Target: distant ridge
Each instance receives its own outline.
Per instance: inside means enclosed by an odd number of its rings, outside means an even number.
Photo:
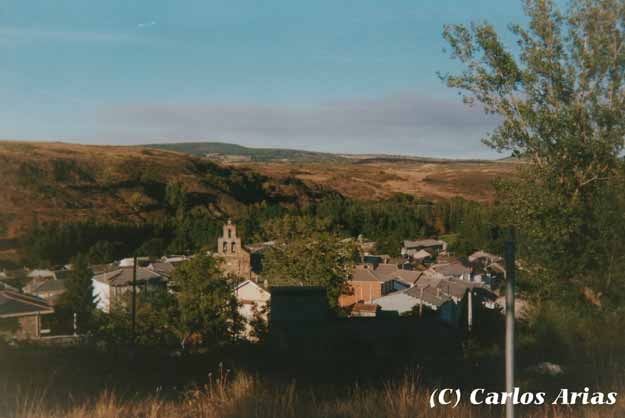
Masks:
[[[344,158],[336,154],[308,151],[277,148],[261,148],[247,147],[235,144],[219,142],[185,142],[183,143],[147,144],[142,146],[146,147],[185,153],[197,156],[207,156],[214,159],[237,160],[237,156],[242,160],[246,159],[250,161],[260,162],[275,161],[297,161],[301,162],[324,161],[338,161]]]

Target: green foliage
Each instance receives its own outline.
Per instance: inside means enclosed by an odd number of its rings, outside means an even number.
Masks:
[[[191,259],[183,263],[177,268],[172,276],[172,281],[176,289],[176,296],[178,304],[179,314],[176,325],[176,331],[184,349],[192,340],[202,344],[223,343],[235,337],[241,330],[242,323],[238,313],[237,301],[233,292],[234,283],[224,278],[214,258],[204,255],[197,255]]]
[[[535,287],[543,297],[565,297],[573,303],[585,288],[608,299],[604,303],[616,305],[625,294],[625,251],[622,238],[625,231],[623,174],[625,170],[621,154],[625,145],[625,49],[621,47],[625,31],[625,2],[613,0],[574,0],[566,10],[561,10],[554,1],[528,1],[525,10],[530,22],[528,26],[512,25],[511,30],[517,39],[518,51],[507,49],[492,26],[487,23],[446,26],[444,36],[451,48],[452,56],[465,65],[462,74],[443,76],[449,87],[460,89],[468,103],[479,102],[487,112],[501,115],[502,123],[484,141],[493,148],[522,156],[526,164],[518,181],[499,184],[499,200],[506,203],[507,223],[519,231],[522,255],[531,265],[530,279],[539,281]]]
[[[93,274],[89,268],[88,259],[85,255],[80,254],[72,260],[72,268],[65,282],[66,291],[61,296],[58,303],[57,310],[70,315],[76,314],[77,320],[77,328],[78,332],[83,334],[91,328],[92,324],[92,318],[95,307],[95,298],[93,295],[93,289],[92,280]]]
[[[136,255],[140,256],[144,256],[159,257],[165,254],[166,245],[164,239],[160,238],[152,238],[141,245],[136,251]]]
[[[170,293],[165,288],[139,292],[136,301],[136,317],[134,341],[132,331],[131,295],[127,294],[124,301],[113,308],[109,314],[99,313],[97,317],[98,326],[96,336],[112,348],[124,347],[132,343],[144,348],[155,348],[172,347],[178,345],[178,339],[175,329],[175,320],[178,314],[176,297]]]
[[[183,218],[187,209],[188,204],[187,193],[186,189],[183,183],[176,181],[171,181],[167,183],[165,194],[165,199],[170,209],[174,211],[179,219]]]
[[[89,249],[88,254],[89,262],[93,264],[104,264],[109,263],[113,261],[118,258],[122,257],[125,246],[123,243],[119,242],[102,241],[98,241]]]
[[[264,261],[264,275],[274,284],[285,283],[321,286],[326,289],[330,307],[337,308],[338,298],[342,293],[357,256],[357,251],[355,245],[352,241],[345,241],[341,235],[330,231],[327,221],[318,218],[286,216],[277,220],[267,222],[264,226],[265,234],[277,243],[267,251]]]

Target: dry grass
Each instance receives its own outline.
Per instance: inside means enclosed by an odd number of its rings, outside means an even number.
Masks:
[[[389,383],[378,389],[354,387],[347,393],[342,395],[332,393],[321,397],[313,391],[296,387],[295,383],[273,387],[256,378],[243,374],[231,380],[227,373],[223,372],[207,385],[184,393],[178,400],[167,400],[158,392],[146,398],[138,399],[122,399],[112,392],[105,392],[93,402],[82,403],[65,408],[52,408],[46,405],[43,397],[33,397],[18,403],[14,413],[6,416],[12,418],[162,418],[297,418],[456,418],[494,418],[503,417],[503,408],[484,408],[461,403],[455,410],[448,407],[429,408],[429,390],[424,388],[411,376],[394,383]],[[616,406],[608,407],[582,407],[575,409],[549,406],[520,412],[518,416],[524,418],[613,418],[625,416],[625,403],[620,399]]]
[[[396,193],[403,193],[434,200],[459,196],[470,200],[489,201],[494,198],[494,188],[492,182],[498,177],[513,176],[519,164],[504,162],[462,162],[448,161],[435,163],[415,160],[400,161],[342,162],[329,162],[293,163],[287,162],[257,163],[246,163],[240,164],[274,178],[295,177],[310,185],[320,185],[336,191],[346,196],[358,199],[378,199],[387,198]]]

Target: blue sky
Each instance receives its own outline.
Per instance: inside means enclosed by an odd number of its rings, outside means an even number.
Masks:
[[[5,103],[0,108],[0,139],[57,140],[86,143],[119,144],[212,140],[254,146],[289,147],[333,152],[406,154],[432,156],[471,157],[494,156],[479,139],[497,123],[476,110],[465,109],[455,94],[440,83],[435,73],[458,70],[458,66],[443,53],[442,25],[487,19],[503,31],[508,23],[523,21],[521,2],[494,0],[322,0],[308,1],[280,0],[264,1],[54,0],[6,0],[0,3],[0,93]]]

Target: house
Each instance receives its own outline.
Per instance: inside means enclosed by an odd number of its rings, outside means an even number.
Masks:
[[[14,319],[16,322],[16,329],[14,333],[15,338],[20,339],[39,338],[45,330],[42,330],[42,316],[54,313],[54,309],[44,300],[34,296],[8,290],[0,290],[0,319]]]
[[[243,248],[241,242],[241,238],[237,236],[236,226],[229,220],[223,227],[223,235],[218,239],[217,252],[218,257],[222,260],[222,268],[224,273],[234,275],[243,279],[252,279],[251,258],[250,252]]]
[[[239,313],[246,321],[246,328],[244,331],[244,336],[249,336],[251,329],[249,322],[254,320],[260,317],[266,321],[268,320],[267,309],[267,305],[271,298],[270,292],[253,281],[251,280],[245,280],[235,288],[235,294],[236,298],[239,303]]]
[[[153,271],[163,277],[169,280],[175,269],[175,265],[171,262],[151,262],[147,267],[148,269]]]
[[[394,282],[392,278],[386,279],[377,275],[369,268],[356,268],[353,272],[348,284],[348,291],[339,297],[339,306],[343,307],[350,306],[359,302],[369,302],[381,296],[397,290],[400,284]]]
[[[423,273],[421,271],[413,270],[407,270],[399,268],[393,264],[379,265],[374,271],[374,274],[385,281],[393,281],[392,287],[395,291],[402,290],[413,285]]]
[[[379,306],[375,304],[356,303],[352,308],[350,315],[350,317],[377,317],[377,311],[379,310]]]
[[[459,279],[468,281],[471,280],[472,274],[472,268],[464,265],[459,261],[453,261],[453,262],[441,264],[440,263],[434,264],[431,268],[436,272],[446,277]]]
[[[425,250],[421,249],[412,255],[412,259],[419,263],[428,263],[432,261],[433,257],[430,253]]]
[[[96,307],[104,312],[109,313],[113,305],[123,302],[123,295],[132,291],[133,275],[133,267],[119,267],[113,270],[94,275],[92,279],[94,296],[96,299]],[[144,267],[137,267],[136,280],[136,288],[138,292],[166,286],[166,278],[156,272]]]
[[[423,272],[419,271],[400,269],[396,264],[380,264],[374,270],[369,264],[357,266],[348,282],[348,291],[339,297],[339,306],[344,307],[350,306],[360,302],[366,302],[370,303],[375,299],[388,294],[406,289],[414,285]]]
[[[412,257],[417,254],[420,250],[424,250],[433,255],[437,255],[441,252],[447,251],[447,244],[444,240],[428,239],[424,239],[420,240],[404,240],[402,245],[401,254],[405,257]]]
[[[382,312],[397,312],[399,315],[406,314],[420,308],[431,312],[435,312],[438,318],[450,324],[455,322],[456,316],[456,306],[451,298],[439,289],[430,286],[420,287],[415,286],[400,292],[393,293],[374,300],[373,303],[379,306]]]
[[[53,280],[48,280],[43,283],[33,290],[32,294],[38,297],[47,301],[51,305],[56,305],[56,304],[61,296],[66,290],[65,283],[65,279],[51,279]]]
[[[500,263],[504,260],[502,257],[486,252],[480,250],[475,252],[468,257],[469,262],[473,267],[484,269],[485,267],[494,263]]]

